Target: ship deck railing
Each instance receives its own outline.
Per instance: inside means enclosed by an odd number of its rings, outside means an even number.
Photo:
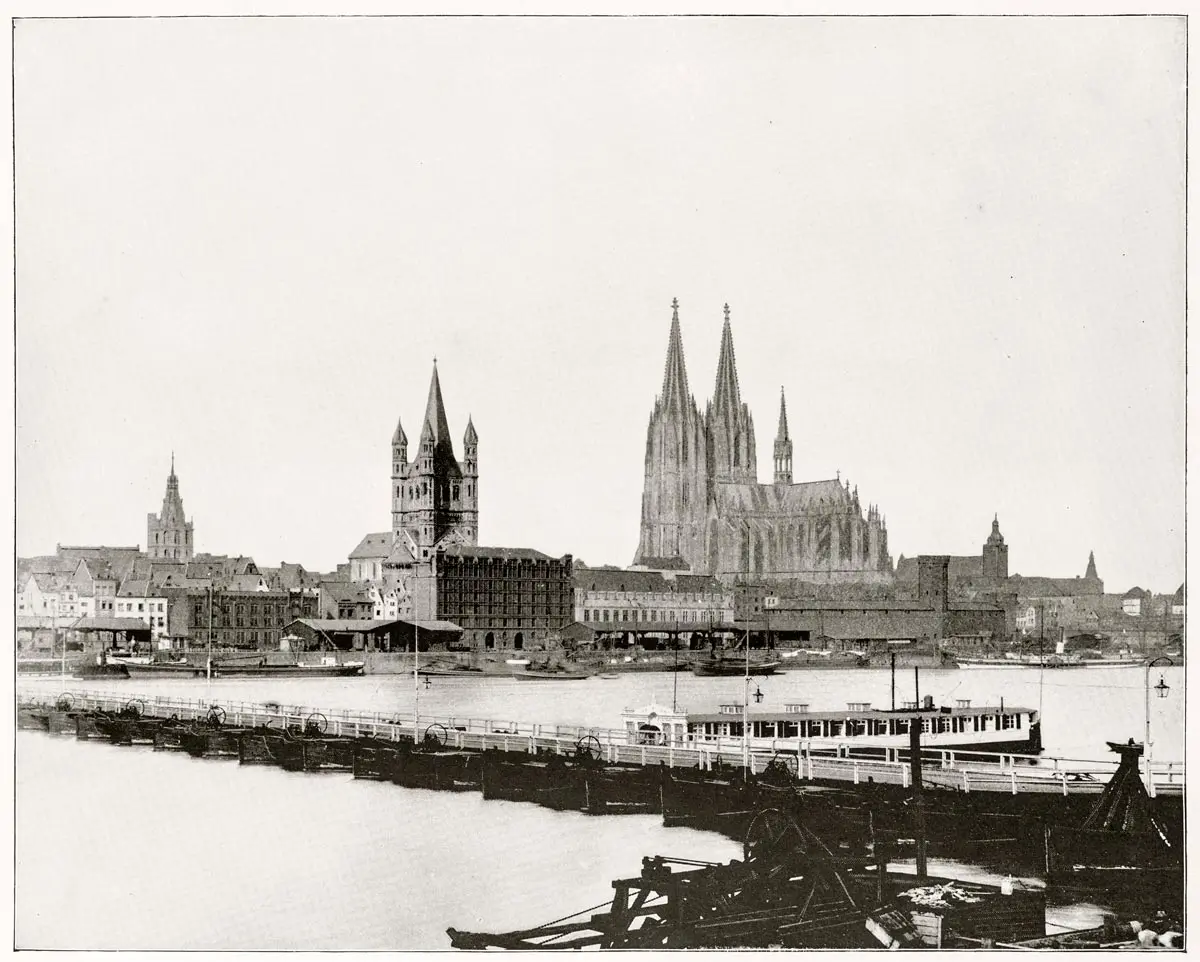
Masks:
[[[713,736],[701,742],[638,744],[628,729],[454,716],[353,711],[274,703],[220,701],[225,727],[302,727],[314,714],[324,717],[327,737],[373,737],[383,741],[420,740],[432,726],[450,749],[570,754],[583,739],[594,738],[604,761],[616,764],[711,769],[742,766],[745,750],[741,736]],[[960,750],[925,746],[922,750],[923,781],[931,786],[968,791],[1096,794],[1103,790],[1120,760]],[[798,779],[911,786],[911,766],[906,748],[884,748],[867,757],[863,746],[831,739],[752,738],[749,756],[751,774],[761,774],[773,760],[782,760]],[[18,700],[40,699],[51,705],[62,692],[71,695],[74,709],[119,710],[134,700],[150,718],[178,715],[181,720],[206,719],[214,702],[211,697],[189,698],[91,689],[75,690],[46,686],[42,680],[18,678]],[[1158,794],[1182,793],[1187,770],[1180,760],[1152,760],[1154,786]]]

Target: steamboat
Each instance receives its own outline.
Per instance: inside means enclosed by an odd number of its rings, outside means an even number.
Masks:
[[[785,704],[782,710],[749,710],[741,704],[722,704],[717,712],[690,713],[653,704],[623,711],[622,718],[629,743],[695,748],[741,739],[748,724],[750,750],[787,750],[787,742],[804,745],[808,750],[845,751],[868,756],[909,749],[912,725],[920,725],[922,748],[1036,755],[1042,751],[1040,720],[1036,709],[1013,706],[972,706],[969,700],[957,700],[953,706],[934,706],[931,695],[919,706],[915,702],[898,709],[873,709],[869,703],[850,703],[844,711],[810,711],[807,704]]]

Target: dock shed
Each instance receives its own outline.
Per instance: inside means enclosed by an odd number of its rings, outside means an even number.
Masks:
[[[289,645],[298,650],[325,650],[403,652],[412,651],[418,641],[421,651],[447,651],[457,644],[463,632],[460,627],[448,621],[413,621],[390,619],[296,619],[287,625],[283,632],[283,640],[297,639]]]
[[[67,630],[67,650],[126,650],[135,651],[142,648],[148,651],[151,647],[152,629],[147,623],[137,618],[103,617],[83,617],[70,624]]]

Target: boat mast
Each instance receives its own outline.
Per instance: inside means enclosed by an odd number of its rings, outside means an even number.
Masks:
[[[414,693],[413,736],[414,746],[418,740],[419,714],[419,626],[414,620],[414,660],[413,671]]]

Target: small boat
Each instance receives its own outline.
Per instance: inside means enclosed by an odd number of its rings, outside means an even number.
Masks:
[[[192,677],[205,676],[206,666],[189,664],[186,659],[173,661],[157,661],[144,656],[132,656],[121,658],[114,657],[109,659],[109,663],[122,666],[128,675],[141,677],[162,675]]]
[[[601,679],[607,680],[611,680],[619,678],[619,673],[603,673],[596,676]]]
[[[418,675],[423,676],[448,677],[455,676],[482,677],[487,674],[484,670],[478,667],[466,665],[439,665],[435,664],[428,667],[418,667]]]
[[[365,663],[357,661],[348,662],[313,664],[293,663],[278,665],[261,662],[257,664],[214,663],[213,674],[220,677],[245,676],[294,677],[337,677],[358,676],[364,674]]]
[[[748,668],[744,661],[728,658],[696,662],[693,666],[693,671],[696,676],[720,677],[742,676],[746,674],[755,675],[770,675],[779,672],[782,666],[781,661],[757,662],[751,662]]]
[[[84,664],[77,667],[73,673],[74,677],[82,679],[100,677],[110,678],[115,677],[130,677],[126,666],[111,661],[104,664]]]
[[[1020,668],[1069,669],[1131,668],[1140,667],[1144,664],[1140,659],[1123,657],[1109,658],[1088,658],[1073,654],[1063,654],[1031,655],[1010,653],[1002,657],[954,658],[955,662],[959,668],[1005,669]]]
[[[523,670],[513,670],[512,674],[514,678],[525,680],[551,681],[572,680],[580,680],[591,677],[590,673],[569,670],[559,667],[547,667],[530,665]]]

